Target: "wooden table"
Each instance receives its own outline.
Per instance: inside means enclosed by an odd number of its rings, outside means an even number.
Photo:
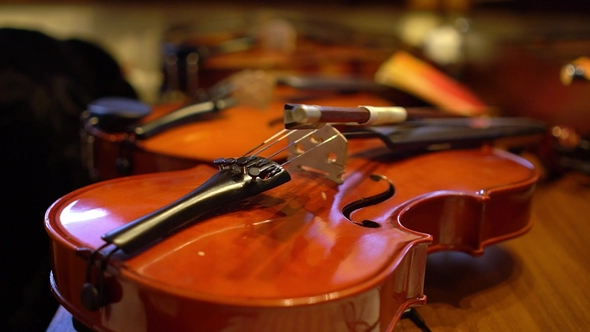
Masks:
[[[590,255],[585,252],[584,246],[590,243],[590,179],[576,174],[570,174],[560,179],[539,183],[534,199],[533,208],[534,225],[531,231],[523,236],[488,248],[483,256],[475,258],[462,253],[446,252],[431,254],[428,260],[424,292],[428,297],[428,304],[417,309],[432,331],[586,331],[590,323]],[[48,332],[74,332],[71,322],[71,316],[61,307],[49,327]],[[421,331],[409,319],[401,319],[395,331]]]

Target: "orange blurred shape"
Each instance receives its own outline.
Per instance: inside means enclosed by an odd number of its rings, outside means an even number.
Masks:
[[[564,85],[568,85],[572,84],[572,82],[577,80],[590,81],[590,57],[583,56],[578,58],[570,63],[562,67],[560,72],[560,76],[561,80]]]
[[[398,51],[382,64],[375,75],[375,82],[382,84],[387,85],[414,95],[450,113],[466,116],[479,116],[488,114],[491,109],[468,88],[450,77],[433,66],[423,61],[404,51]]]

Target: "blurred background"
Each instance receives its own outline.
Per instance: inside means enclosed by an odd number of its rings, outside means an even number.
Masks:
[[[411,47],[456,77],[466,82],[491,104],[514,111],[532,107],[518,98],[524,98],[525,90],[535,91],[538,101],[529,100],[543,116],[552,117],[554,104],[544,102],[541,91],[550,86],[550,81],[535,80],[537,86],[523,90],[522,84],[532,76],[551,75],[565,63],[589,52],[588,37],[590,30],[587,13],[590,6],[586,0],[551,1],[509,0],[477,0],[329,1],[318,4],[311,1],[264,1],[255,3],[231,1],[161,1],[152,0],[121,3],[114,1],[3,1],[0,13],[0,26],[37,30],[59,39],[77,38],[97,44],[110,54],[121,67],[125,77],[136,90],[141,99],[151,103],[158,101],[165,77],[162,68],[166,44],[177,38],[188,38],[187,34],[212,36],[224,33],[248,33],[261,26],[262,22],[272,16],[298,21],[321,22],[325,25],[338,24],[340,31],[332,29],[332,36],[321,36],[336,42],[351,30],[365,34],[368,41],[350,40],[350,44],[377,43],[393,47]],[[572,104],[577,101],[571,100],[564,103]]]
[[[58,306],[49,289],[49,243],[43,227],[43,213],[58,197],[92,181],[80,162],[79,117],[91,100],[107,96],[125,96],[153,105],[194,100],[218,82],[245,68],[272,70],[283,73],[301,72],[326,75],[345,73],[371,81],[382,64],[398,51],[403,51],[430,65],[466,87],[484,103],[503,115],[532,117],[549,123],[571,127],[583,136],[590,135],[590,85],[582,69],[568,73],[564,68],[582,57],[590,56],[590,2],[583,0],[542,1],[526,0],[492,0],[318,1],[144,1],[17,1],[0,0],[0,121],[2,136],[2,206],[1,288],[3,296],[0,326],[1,331],[42,331],[49,323]],[[412,87],[408,87],[403,72],[390,83],[398,90],[426,104],[432,101]],[[301,44],[301,40],[343,47],[334,53],[316,45]]]

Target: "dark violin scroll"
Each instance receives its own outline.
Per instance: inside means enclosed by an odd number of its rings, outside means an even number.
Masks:
[[[238,158],[218,159],[214,163],[219,167],[219,171],[203,184],[182,198],[150,214],[133,221],[103,235],[102,239],[108,243],[113,243],[125,253],[133,253],[153,243],[181,227],[215,209],[261,193],[288,182],[291,178],[288,172],[280,165],[273,161],[260,157],[250,156]]]

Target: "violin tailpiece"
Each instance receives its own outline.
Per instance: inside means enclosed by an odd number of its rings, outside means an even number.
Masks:
[[[215,160],[215,164],[219,167],[219,171],[203,184],[188,194],[172,203],[146,216],[139,218],[103,235],[102,239],[108,243],[113,243],[125,253],[131,254],[152,244],[190,222],[207,214],[215,207],[225,206],[274,188],[290,180],[290,175],[283,167],[275,162],[265,158],[250,156],[246,156],[236,159],[232,158]]]

